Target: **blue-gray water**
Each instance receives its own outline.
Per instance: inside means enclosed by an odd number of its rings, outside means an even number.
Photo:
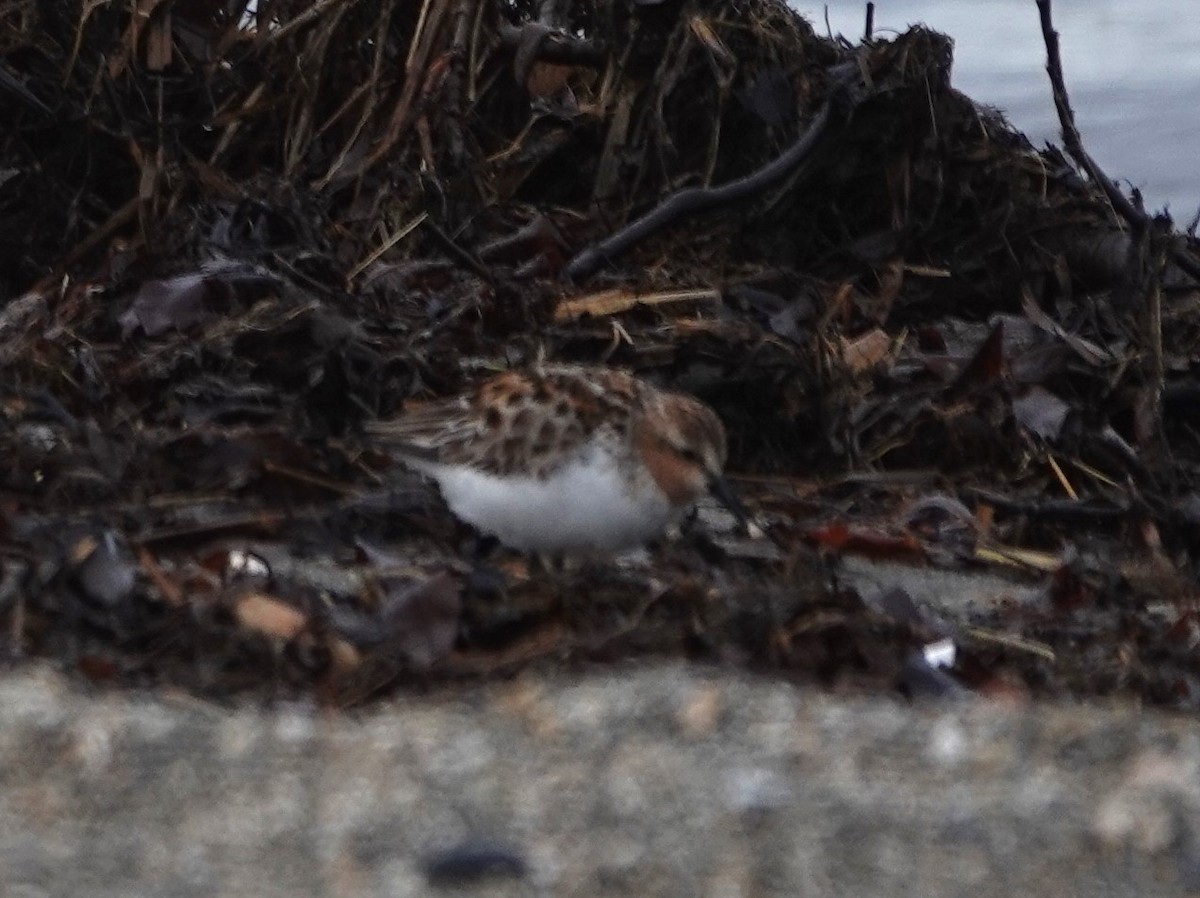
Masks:
[[[1065,79],[1085,146],[1110,176],[1142,189],[1148,208],[1169,207],[1178,224],[1186,225],[1200,206],[1200,0],[1059,0],[1053,5],[1055,25],[1059,32]],[[876,0],[875,31],[880,35],[922,22],[951,36],[955,42],[954,85],[977,101],[998,107],[1036,144],[1061,141],[1045,68],[1045,53],[1035,0]],[[832,30],[856,41],[863,35],[866,0],[788,0],[824,34],[826,8]]]

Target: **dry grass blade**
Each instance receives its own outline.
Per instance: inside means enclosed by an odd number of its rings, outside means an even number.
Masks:
[[[347,290],[362,272],[419,227],[423,223],[428,219],[428,213],[421,213],[409,223],[403,226],[385,240],[380,246],[352,268],[346,275]]]
[[[720,292],[710,288],[700,288],[649,293],[640,293],[619,289],[609,290],[561,301],[555,308],[554,317],[557,322],[568,322],[585,316],[604,317],[620,314],[638,307],[653,307],[686,302],[701,302],[719,305],[721,298]]]

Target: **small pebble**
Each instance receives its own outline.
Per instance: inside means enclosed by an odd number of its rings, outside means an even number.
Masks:
[[[495,877],[521,878],[528,872],[527,864],[521,852],[512,846],[486,841],[467,840],[455,846],[430,853],[423,859],[422,866],[429,883],[437,885],[460,884]]]

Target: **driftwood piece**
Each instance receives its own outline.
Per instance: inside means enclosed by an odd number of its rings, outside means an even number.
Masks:
[[[803,135],[784,153],[754,173],[715,188],[689,188],[674,194],[653,210],[607,238],[581,251],[568,264],[565,275],[577,282],[594,275],[606,262],[619,256],[665,227],[681,220],[745,198],[768,189],[799,170],[827,134],[833,117],[833,97],[824,103]]]
[[[1053,0],[1037,0],[1042,32],[1047,52],[1047,72],[1050,79],[1056,109],[1060,122],[1065,149],[1103,192],[1115,211],[1130,225],[1140,229],[1151,226],[1152,219],[1125,196],[1083,147],[1082,141],[1069,100],[1062,69],[1058,33],[1053,26],[1051,5]],[[1174,246],[1171,250],[1172,261],[1193,278],[1200,282],[1200,261],[1183,247]]]
[[[1162,396],[1166,383],[1162,325],[1162,274],[1168,258],[1192,278],[1200,282],[1200,261],[1167,232],[1165,224],[1150,217],[1142,208],[1124,195],[1084,149],[1069,101],[1063,74],[1057,33],[1052,22],[1051,0],[1037,0],[1043,36],[1047,51],[1047,71],[1051,81],[1055,105],[1061,124],[1065,149],[1100,187],[1113,208],[1132,227],[1134,239],[1129,245],[1128,262],[1130,270],[1129,285],[1138,284],[1142,302],[1142,325],[1145,343],[1145,384],[1138,389],[1142,399],[1136,403],[1135,426],[1139,444],[1146,448],[1154,446],[1162,452]]]

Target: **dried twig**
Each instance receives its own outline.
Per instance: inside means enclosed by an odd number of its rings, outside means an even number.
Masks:
[[[1129,200],[1083,148],[1082,142],[1069,101],[1062,70],[1058,34],[1052,25],[1051,0],[1037,0],[1042,31],[1047,53],[1047,69],[1060,122],[1065,149],[1103,191],[1110,204],[1122,218],[1134,227],[1145,228],[1152,224],[1152,219]],[[1172,247],[1171,256],[1177,266],[1200,282],[1200,261],[1183,247]]]
[[[275,29],[260,29],[262,45],[278,43],[305,26],[323,17],[329,9],[347,1],[345,0],[319,0],[315,3],[301,12],[294,18]]]
[[[650,212],[599,243],[586,248],[575,256],[567,266],[566,273],[571,280],[579,281],[588,278],[608,261],[624,253],[663,228],[680,220],[750,196],[769,188],[797,171],[810,157],[827,133],[832,117],[832,99],[825,102],[806,131],[786,152],[752,174],[715,188],[689,188],[676,193]]]
[[[608,55],[608,47],[591,39],[578,38],[537,23],[527,23],[524,28],[500,22],[498,32],[503,43],[515,51],[522,52],[534,58],[556,63],[575,64],[597,67],[604,65]],[[532,59],[524,65],[514,65],[515,70],[528,69]],[[535,46],[527,47],[536,40]]]

